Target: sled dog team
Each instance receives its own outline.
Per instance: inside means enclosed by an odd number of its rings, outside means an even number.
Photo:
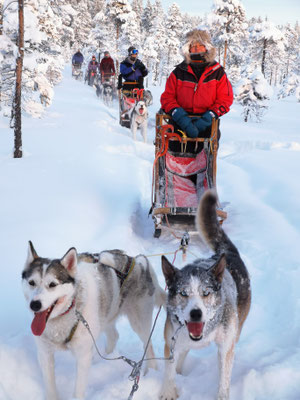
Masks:
[[[103,332],[106,336],[106,354],[112,352],[119,337],[115,324],[119,315],[126,314],[132,328],[142,341],[145,348],[150,335],[152,324],[152,313],[155,306],[166,305],[167,315],[164,332],[165,344],[165,357],[169,359],[172,338],[175,334],[175,345],[173,349],[173,361],[166,360],[164,376],[159,395],[159,400],[176,400],[181,393],[176,386],[176,373],[181,373],[184,361],[190,349],[201,349],[213,341],[218,345],[219,375],[218,400],[228,400],[235,345],[239,338],[243,324],[249,311],[251,299],[250,281],[247,270],[236,248],[218,222],[216,212],[217,195],[214,191],[209,190],[203,195],[198,208],[196,222],[200,237],[210,246],[215,255],[207,259],[198,259],[180,269],[175,268],[163,255],[162,260],[162,269],[167,287],[167,294],[159,285],[155,273],[145,255],[129,256],[121,250],[109,250],[94,254],[84,253],[78,254],[73,247],[61,258],[53,259],[39,256],[30,241],[28,255],[22,275],[24,293],[30,309],[33,313],[31,328],[36,338],[38,357],[44,380],[47,400],[59,400],[55,383],[54,360],[54,351],[61,349],[70,349],[75,356],[77,363],[74,399],[84,399],[93,351],[93,342],[87,329],[77,316],[79,311],[88,323],[91,331],[95,338]],[[157,367],[151,341],[146,354],[147,361],[146,369]]]

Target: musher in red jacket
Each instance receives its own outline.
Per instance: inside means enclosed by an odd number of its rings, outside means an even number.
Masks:
[[[182,50],[185,60],[175,68],[167,80],[165,90],[161,96],[161,105],[163,110],[170,115],[177,126],[184,131],[188,136],[193,138],[210,136],[211,126],[213,117],[218,118],[229,111],[230,107],[233,102],[233,94],[231,85],[222,66],[214,60],[216,51],[211,42],[210,34],[206,31],[196,29],[186,34],[186,41],[182,48]],[[188,117],[193,114],[201,114],[201,118],[197,117]]]
[[[104,78],[107,77],[109,78],[110,77],[114,75],[115,75],[115,68],[113,59],[111,57],[109,52],[105,50],[104,55],[104,56],[101,61],[99,67],[100,72],[101,76],[101,80],[103,83]]]

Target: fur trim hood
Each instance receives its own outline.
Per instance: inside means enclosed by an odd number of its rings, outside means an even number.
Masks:
[[[214,61],[216,54],[216,50],[213,46],[210,35],[207,31],[196,29],[194,29],[186,34],[184,45],[182,47],[182,53],[185,58],[185,60],[189,65],[191,61],[189,49],[191,45],[197,42],[206,46],[207,52],[205,56],[206,60],[206,62],[210,63]]]

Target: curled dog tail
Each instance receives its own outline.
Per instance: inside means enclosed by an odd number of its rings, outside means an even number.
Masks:
[[[216,192],[212,190],[207,190],[203,196],[200,202],[197,213],[197,225],[199,233],[216,254],[220,254],[224,253],[226,258],[227,268],[236,284],[238,299],[239,331],[240,331],[250,309],[251,295],[250,281],[247,269],[239,254],[238,250],[225,233],[218,221],[216,212],[217,198]]]
[[[217,200],[217,193],[213,190],[207,190],[202,197],[198,208],[196,221],[199,234],[202,237],[215,253],[220,253],[227,250],[225,248],[227,243],[231,241],[229,239],[221,227],[218,221],[216,210]]]

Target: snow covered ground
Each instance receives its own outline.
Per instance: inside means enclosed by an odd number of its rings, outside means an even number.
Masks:
[[[70,247],[75,246],[79,252],[97,252],[105,249],[122,248],[132,255],[143,253],[147,255],[176,251],[179,243],[171,236],[165,235],[158,240],[153,238],[153,221],[147,217],[150,206],[152,165],[154,158],[154,118],[163,88],[151,88],[155,102],[150,108],[148,143],[144,144],[139,134],[137,143],[132,141],[130,131],[119,126],[117,102],[110,110],[97,98],[93,89],[70,78],[70,69],[66,67],[64,80],[56,89],[53,105],[42,119],[23,118],[23,140],[24,158],[12,159],[13,134],[7,125],[8,120],[0,119],[0,189],[0,248],[1,252],[0,333],[0,400],[43,400],[43,384],[37,361],[35,342],[30,329],[31,315],[27,309],[21,287],[21,272],[26,258],[28,240],[32,240],[39,256],[62,257]],[[293,96],[280,101],[273,100],[263,123],[243,123],[239,106],[234,105],[230,113],[222,118],[222,133],[218,161],[218,192],[230,216],[223,227],[239,249],[251,275],[253,295],[253,303],[236,350],[231,389],[231,400],[300,400],[300,254],[299,250],[300,236],[300,148],[299,105]],[[184,375],[177,377],[181,400],[212,400],[217,390],[217,355],[215,345],[206,349],[188,354]],[[87,400],[126,400],[133,384],[127,379],[131,369],[121,361],[104,361],[95,356],[91,370],[87,394]],[[75,364],[72,355],[63,351],[57,355],[57,384],[62,400],[71,398],[75,373]],[[142,356],[142,345],[124,318],[118,324],[120,338],[114,355],[123,354],[138,361]],[[156,399],[162,379],[163,362],[159,360],[159,370],[150,372],[140,380],[140,388],[133,397],[137,400]],[[163,356],[163,330],[165,315],[163,311],[159,317],[153,340],[156,355]],[[160,283],[164,287],[159,256],[150,259],[157,273]],[[189,251],[198,256],[205,255],[206,250],[197,246],[197,242],[192,240]],[[182,267],[181,256],[178,252],[175,265]],[[98,339],[99,346],[103,350],[103,339]],[[189,252],[188,261],[195,257]]]

